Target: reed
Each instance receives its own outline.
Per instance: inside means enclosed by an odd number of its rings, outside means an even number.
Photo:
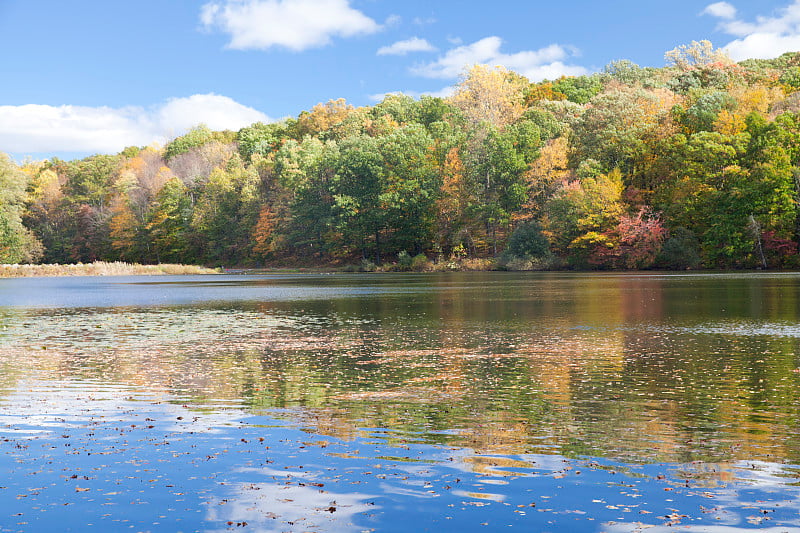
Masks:
[[[212,269],[205,267],[192,265],[170,264],[145,265],[120,262],[105,262],[99,261],[94,263],[60,264],[0,264],[0,278],[21,277],[87,276],[155,275],[179,275],[220,273],[220,269]]]

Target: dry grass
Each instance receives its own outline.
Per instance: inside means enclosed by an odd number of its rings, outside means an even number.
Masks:
[[[496,270],[497,266],[495,260],[490,258],[462,258],[458,259],[453,259],[436,263],[429,262],[426,269],[428,271],[440,272],[447,271],[458,271],[462,272],[469,271],[487,271]]]
[[[48,264],[36,265],[0,264],[0,278],[19,277],[89,276],[145,275],[179,275],[220,273],[220,269],[211,269],[201,266],[169,264],[148,265],[132,264],[121,262],[95,262],[86,264],[81,263],[73,264]]]

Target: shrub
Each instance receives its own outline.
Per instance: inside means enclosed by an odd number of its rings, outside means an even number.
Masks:
[[[420,253],[412,258],[411,266],[411,270],[416,272],[420,272],[430,270],[430,262],[425,254]]]
[[[516,257],[545,257],[549,252],[549,244],[547,239],[543,234],[541,226],[535,222],[530,222],[520,226],[515,229],[509,239],[506,249],[509,254]]]
[[[699,252],[699,242],[694,233],[683,227],[678,227],[673,230],[670,237],[664,241],[663,245],[655,263],[656,267],[674,270],[682,270],[696,268],[701,264],[701,258]]]
[[[368,259],[364,258],[361,262],[359,267],[359,271],[364,272],[375,272],[377,269],[377,265]]]
[[[543,234],[541,226],[535,222],[529,222],[518,227],[514,230],[508,241],[506,248],[501,255],[499,262],[500,266],[514,270],[530,270],[543,268],[533,268],[532,264],[541,265],[550,264],[552,256],[547,238]],[[526,264],[531,265],[530,269],[521,267]]]
[[[404,251],[399,252],[398,257],[397,269],[401,271],[408,271],[412,269],[413,259],[408,252]]]

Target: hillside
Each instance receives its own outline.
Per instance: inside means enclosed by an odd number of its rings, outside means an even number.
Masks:
[[[800,137],[800,53],[789,53],[773,60],[751,60],[735,63],[705,40],[667,52],[665,68],[640,67],[628,61],[615,61],[596,74],[535,83],[500,67],[476,66],[468,70],[448,98],[390,95],[374,106],[356,108],[339,99],[319,104],[295,118],[228,131],[213,131],[201,125],[161,147],[130,147],[116,155],[98,155],[75,161],[50,160],[19,165],[0,156],[0,263],[33,262],[61,263],[103,261],[191,263],[213,265],[324,264],[400,262],[410,267],[414,255],[438,262],[487,257],[504,269],[577,268],[582,269],[789,268],[798,267]]]

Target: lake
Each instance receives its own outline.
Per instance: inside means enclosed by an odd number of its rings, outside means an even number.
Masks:
[[[800,274],[790,273],[491,273],[435,274],[300,274],[0,279],[0,531],[495,531],[508,529],[530,531],[800,531]]]

